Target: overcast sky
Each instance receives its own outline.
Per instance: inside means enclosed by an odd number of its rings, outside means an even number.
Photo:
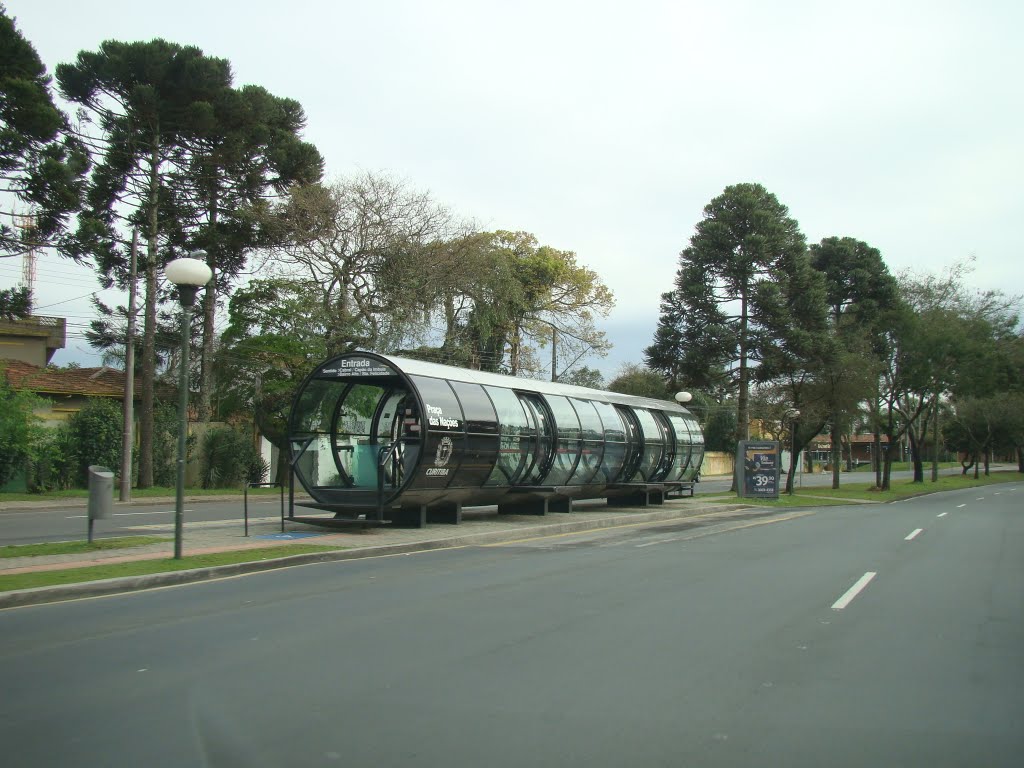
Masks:
[[[309,118],[305,138],[320,148],[330,178],[365,170],[394,172],[485,229],[527,230],[545,244],[573,251],[614,290],[618,306],[602,326],[616,344],[608,359],[589,361],[608,375],[624,362],[640,362],[656,326],[660,293],[670,288],[679,258],[706,204],[731,183],[759,182],[786,204],[811,243],[828,236],[854,236],[880,249],[893,272],[908,268],[935,272],[974,256],[973,286],[1024,294],[1021,249],[1024,71],[1024,3],[978,0],[971,2],[795,2],[786,0],[695,2],[596,2],[484,0],[227,2],[186,0],[160,4],[109,0],[5,0],[5,6],[50,70],[107,39],[134,41],[162,37],[231,61],[237,85],[252,83],[301,102]],[[40,313],[68,314],[79,323],[90,313],[84,300],[66,301],[91,290],[89,273],[47,254],[40,261],[36,293]],[[98,364],[78,337],[54,361]],[[0,285],[14,284],[20,270],[9,260],[0,264]]]

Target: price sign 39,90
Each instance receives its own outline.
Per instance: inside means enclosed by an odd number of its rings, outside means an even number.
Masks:
[[[738,488],[740,497],[778,498],[779,492],[780,443],[773,441],[740,441],[736,458]]]

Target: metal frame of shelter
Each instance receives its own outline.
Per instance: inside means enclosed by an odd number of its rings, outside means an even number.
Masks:
[[[571,511],[573,500],[606,497],[610,506],[661,504],[671,494],[688,490],[692,496],[704,450],[704,438],[694,417],[680,404],[557,383],[518,378],[365,352],[338,355],[320,364],[305,380],[296,394],[289,420],[290,465],[289,519],[318,525],[385,524],[424,526],[428,519],[460,523],[464,506],[497,505],[499,514],[544,514],[549,511]],[[334,512],[334,517],[295,517],[294,480],[296,476],[312,500],[299,506]]]

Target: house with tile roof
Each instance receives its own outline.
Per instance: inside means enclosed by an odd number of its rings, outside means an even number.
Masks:
[[[31,391],[40,397],[42,404],[37,413],[47,426],[55,425],[82,409],[90,398],[100,397],[113,399],[119,402],[123,399],[125,386],[125,372],[106,367],[94,368],[59,368],[52,366],[43,367],[20,361],[21,360],[0,360],[0,364],[11,386],[16,390]]]

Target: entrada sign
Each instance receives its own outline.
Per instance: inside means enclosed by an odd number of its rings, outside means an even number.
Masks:
[[[318,378],[355,378],[389,376],[395,374],[392,369],[378,361],[367,358],[342,358],[338,363],[337,367],[326,368],[319,372]]]

